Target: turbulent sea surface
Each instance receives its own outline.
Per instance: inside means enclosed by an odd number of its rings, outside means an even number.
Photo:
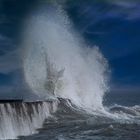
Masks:
[[[21,140],[35,140],[39,139],[46,140],[74,140],[72,139],[79,140],[139,140],[140,138],[140,105],[135,105],[138,101],[139,103],[139,98],[138,93],[135,93],[127,94],[127,101],[126,99],[126,95],[124,94],[119,95],[110,93],[105,98],[106,102],[104,103],[107,108],[110,108],[108,112],[117,113],[121,113],[123,117],[119,120],[114,120],[105,116],[92,115],[82,111],[74,109],[72,109],[69,105],[66,100],[61,100],[58,111],[55,113],[53,115],[50,119],[46,119],[41,129],[39,129],[39,133],[31,136],[25,137],[20,137]],[[128,116],[132,119],[124,119],[125,116]],[[122,105],[117,105],[117,104],[121,104]]]
[[[98,46],[98,42],[101,46],[100,39],[104,36],[108,35],[109,41],[108,45],[114,42],[109,37],[114,35],[119,28],[118,27],[119,22],[124,26],[123,20],[128,21],[133,18],[137,18],[136,10],[134,10],[130,17],[130,10],[137,8],[137,5],[131,5],[131,2],[112,2],[108,0],[99,2],[97,1],[93,2],[89,1],[85,3],[81,1],[76,2],[72,1],[62,1],[58,2],[54,1],[37,1],[37,5],[27,12],[28,16],[24,17],[21,22],[19,27],[23,29],[19,30],[20,34],[20,48],[3,58],[3,56],[0,62],[3,62],[4,58],[8,61],[12,54],[13,61],[18,60],[15,56],[20,57],[21,60],[15,69],[9,60],[7,64],[2,64],[6,67],[0,70],[9,73],[9,62],[13,73],[18,71],[22,71],[22,78],[17,76],[18,82],[15,79],[14,83],[16,86],[20,83],[19,79],[23,81],[18,87],[18,93],[20,90],[24,92],[23,101],[18,101],[12,102],[6,101],[0,102],[0,139],[40,140],[140,140],[140,97],[138,91],[134,93],[130,91],[126,92],[109,91],[110,70],[108,60],[101,51],[105,49]],[[124,55],[131,52],[123,51],[119,48],[122,54],[114,56],[113,60]],[[17,14],[14,18],[10,18],[14,21],[20,15]],[[22,85],[26,90],[19,89]],[[14,16],[9,12],[8,12],[10,17]],[[121,38],[120,34],[115,38]],[[21,9],[17,5],[17,10]],[[93,28],[94,32],[90,32]],[[114,32],[113,27],[116,27]],[[117,44],[117,47],[122,46]],[[120,73],[120,78],[122,78]]]
[[[92,115],[85,112],[86,111],[79,110],[70,106],[70,102],[66,100],[62,99],[61,99],[57,112],[56,112],[49,118],[45,120],[42,128],[38,129],[38,134],[35,134],[31,136],[23,137],[19,137],[19,139],[24,140],[39,140],[37,139],[46,140],[139,140],[140,138],[140,106],[135,106],[131,107],[116,105],[108,107],[110,108],[108,111],[117,115],[122,113],[121,117],[114,119],[104,115]],[[122,97],[118,96],[117,99],[122,99]],[[127,97],[129,98],[130,97],[131,100],[132,96],[131,96]],[[133,96],[135,99],[135,95]],[[128,105],[129,106],[129,102]]]
[[[19,102],[13,101],[15,102],[4,103],[4,102],[0,104],[0,116],[1,114],[0,121],[1,125],[0,130],[0,135],[1,139],[9,139],[32,140],[39,140],[37,139],[44,140],[125,140],[123,139],[132,140],[140,140],[140,106],[134,104],[133,100],[140,101],[136,93],[132,94],[133,93],[127,95],[128,102],[124,102],[126,98],[124,94],[120,96],[121,95],[113,95],[112,92],[109,96],[109,93],[105,98],[107,102],[104,102],[105,113],[99,110],[95,110],[90,113],[84,109],[76,106],[68,99],[59,98],[54,100],[45,101],[27,102],[23,102],[19,101]],[[116,104],[119,103],[119,105]]]

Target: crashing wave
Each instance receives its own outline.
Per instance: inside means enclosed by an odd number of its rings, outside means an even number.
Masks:
[[[16,139],[18,135],[19,136],[23,136],[30,135],[36,133],[37,133],[37,128],[41,128],[44,121],[44,120],[50,116],[51,116],[51,113],[55,112],[57,107],[57,101],[51,101],[53,102],[48,101],[44,102],[40,101],[32,102],[16,102],[16,101],[14,102],[0,103],[0,139]]]
[[[107,83],[108,78],[107,75],[107,62],[99,50],[99,48],[95,46],[91,47],[87,46],[81,37],[73,30],[72,24],[64,10],[59,6],[55,6],[51,6],[51,8],[45,9],[44,6],[39,9],[42,9],[31,14],[25,25],[25,32],[23,36],[23,42],[24,52],[23,57],[24,67],[24,71],[26,82],[34,93],[41,98],[48,99],[54,97],[58,97],[70,99],[73,103],[80,107],[85,108],[85,110],[104,110],[102,103],[104,94],[108,88]]]

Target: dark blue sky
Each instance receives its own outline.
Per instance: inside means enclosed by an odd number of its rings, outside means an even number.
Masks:
[[[89,44],[93,44],[98,45],[109,62],[112,73],[112,79],[111,81],[113,86],[130,87],[139,87],[140,83],[140,62],[139,64],[140,56],[140,2],[136,1],[124,1],[120,0],[115,2],[96,1],[92,1],[79,1],[71,3],[68,3],[72,5],[67,7],[67,8],[75,24],[76,30],[77,28],[86,39]]]
[[[65,8],[68,14],[73,22],[75,28],[86,40],[87,44],[91,45],[95,45],[99,46],[104,55],[107,59],[109,63],[111,71],[111,87],[115,89],[118,88],[124,90],[125,88],[129,89],[130,88],[139,91],[140,79],[140,62],[139,64],[140,56],[140,2],[136,1],[127,1],[123,0],[113,1],[113,2],[108,0],[104,1],[98,0],[80,0],[74,1],[70,0],[66,2]],[[1,0],[0,3],[0,95],[10,92],[18,87],[19,92],[24,89],[20,87],[22,87],[24,83],[22,72],[22,68],[20,54],[20,46],[19,48],[20,40],[20,36],[22,28],[22,23],[26,17],[38,2],[37,0]]]

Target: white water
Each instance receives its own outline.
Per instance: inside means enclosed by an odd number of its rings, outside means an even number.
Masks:
[[[55,111],[57,104],[56,102],[51,103],[47,102],[38,102],[34,103],[8,103],[0,104],[0,139],[16,139],[18,135],[23,136],[30,135],[38,132],[35,130],[38,128],[41,128],[43,123],[46,118],[50,116],[51,113]]]
[[[27,20],[25,27],[25,31],[23,37],[23,46],[24,50],[23,59],[23,64],[25,79],[30,88],[39,98],[44,100],[57,97],[67,98],[69,99],[78,106],[88,111],[93,111],[100,112],[100,114],[104,116],[106,114],[107,116],[120,122],[126,120],[127,120],[129,124],[129,120],[135,122],[137,116],[139,116],[139,111],[135,110],[138,108],[123,108],[124,112],[118,111],[118,108],[114,109],[110,114],[110,109],[108,112],[104,112],[104,108],[102,104],[104,94],[107,89],[107,63],[99,50],[97,46],[88,47],[81,37],[74,30],[71,23],[66,14],[61,8],[57,7],[53,7],[48,9],[39,10],[31,15]],[[36,129],[42,127],[43,122],[51,113],[57,109],[57,103],[50,104],[46,102],[41,102],[36,105],[31,102],[29,106],[23,103],[17,105],[7,104],[0,104],[0,139],[13,139],[20,135],[30,135],[36,133]],[[55,75],[52,80],[56,79],[57,73],[61,73],[58,80],[55,84],[54,94],[51,93],[52,90],[46,89],[46,82],[50,77],[50,75]],[[95,122],[91,117],[90,123]],[[48,74],[47,68],[52,71]],[[132,116],[136,113],[136,117]]]
[[[27,83],[29,87],[39,98],[44,100],[58,97],[71,99],[74,104],[85,109],[94,110],[103,110],[102,102],[104,94],[107,89],[106,83],[107,81],[105,73],[107,72],[107,65],[106,61],[96,46],[88,47],[79,35],[74,30],[71,23],[66,14],[59,6],[53,6],[48,9],[39,10],[31,15],[28,19],[23,29],[25,31],[23,34],[23,43],[22,43],[24,51],[23,56],[23,66],[26,83]],[[37,133],[36,129],[42,127],[43,121],[52,114],[50,112],[57,110],[57,100],[53,100],[53,103],[48,102],[24,103],[10,103],[0,104],[0,139],[14,139],[18,136],[23,136],[32,134]],[[50,85],[48,87],[48,79],[55,81],[54,86]]]
[[[27,21],[25,25],[25,31],[23,37],[24,38],[23,45],[25,50],[23,59],[24,63],[24,72],[26,81],[29,86],[33,92],[41,98],[46,99],[50,98],[53,96],[45,87],[46,82],[49,76],[46,70],[51,64],[51,74],[58,72],[64,69],[63,76],[59,78],[59,79],[55,85],[55,96],[71,99],[72,102],[81,107],[90,109],[95,110],[99,110],[103,109],[102,102],[104,94],[107,89],[107,74],[106,76],[107,68],[107,63],[98,48],[99,47],[93,46],[89,47],[83,40],[76,32],[73,27],[67,15],[61,7],[57,6],[53,6],[46,9],[42,7],[37,11],[31,14]],[[47,56],[47,60],[49,64],[46,61],[46,54]]]

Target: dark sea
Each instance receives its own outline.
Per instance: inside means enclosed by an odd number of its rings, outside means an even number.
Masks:
[[[140,138],[140,108],[139,104],[140,98],[139,93],[132,93],[125,95],[126,94],[107,93],[109,94],[105,96],[105,101],[104,106],[109,113],[115,114],[116,112],[116,116],[121,116],[117,118],[111,118],[105,115],[96,115],[88,114],[87,112],[71,108],[67,102],[67,101],[63,99],[60,104],[58,110],[53,115],[53,116],[45,120],[42,128],[38,129],[38,133],[30,136],[24,137],[19,137],[19,139],[24,140],[36,140],[40,139],[41,140],[139,140]]]

